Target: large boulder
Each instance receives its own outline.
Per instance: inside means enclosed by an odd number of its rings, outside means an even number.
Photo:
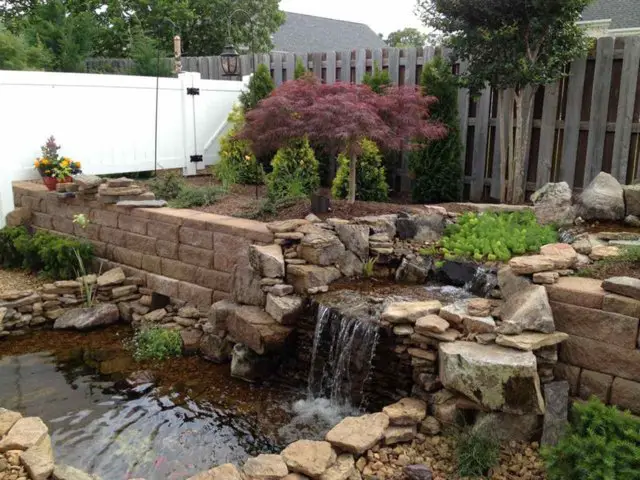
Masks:
[[[624,192],[622,187],[618,181],[611,175],[602,171],[583,191],[578,200],[577,205],[577,215],[586,220],[606,220],[615,221],[622,220],[625,215],[625,207]]]
[[[335,447],[350,453],[357,455],[361,455],[378,443],[384,436],[385,431],[389,425],[389,417],[384,413],[374,413],[365,415],[358,417],[348,417],[344,419],[326,434],[326,440]]]
[[[540,382],[537,371],[536,356],[531,352],[522,352],[494,345],[481,345],[476,343],[459,341],[451,343],[441,343],[439,349],[439,376],[444,387],[462,394],[491,411],[500,411],[522,415],[530,413],[542,414],[545,410],[540,388]]]
[[[547,183],[534,193],[531,197],[534,207],[534,212],[539,222],[543,224],[572,225],[575,218],[575,210],[572,204],[572,190],[566,182],[559,183]]]
[[[282,457],[290,470],[307,476],[312,478],[316,478],[323,474],[326,470],[336,462],[337,455],[330,443],[323,441],[300,440],[291,444],[281,452]]]
[[[286,340],[291,332],[291,328],[286,327],[277,323],[271,316],[259,307],[251,306],[243,306],[236,309],[234,313],[227,320],[227,326],[229,334],[236,342],[244,344],[260,355],[270,352],[276,351],[283,347]]]
[[[533,285],[507,298],[501,308],[501,313],[502,323],[498,328],[498,332],[509,335],[519,334],[526,330],[545,333],[551,333],[555,331],[555,325],[551,308],[545,287],[540,285]]]
[[[336,265],[345,251],[345,247],[337,236],[331,232],[326,231],[316,233],[306,234],[301,242],[300,256],[309,263],[316,265],[323,266]]]
[[[251,245],[249,249],[249,261],[254,270],[258,271],[263,277],[275,278],[284,277],[285,273],[285,265],[284,256],[280,245],[273,244],[264,246],[260,245]]]
[[[249,266],[244,267],[239,265],[235,265],[232,275],[232,292],[233,298],[236,303],[264,307],[266,300],[266,295],[262,288],[261,281],[262,277],[258,271]]]
[[[624,196],[626,208],[626,216],[640,216],[640,183],[638,184],[624,186]]]
[[[418,243],[434,242],[440,239],[444,231],[446,225],[444,216],[439,214],[434,213],[425,215],[399,215],[396,223],[397,235],[400,239],[405,240],[411,239]]]
[[[54,324],[54,329],[76,329],[81,331],[111,325],[117,323],[120,317],[120,312],[118,306],[111,304],[102,304],[92,307],[69,310],[57,319]]]
[[[270,315],[279,323],[283,325],[292,325],[296,323],[298,318],[302,311],[303,307],[303,298],[294,295],[281,297],[269,294],[267,296],[267,301],[265,310]]]
[[[339,238],[346,248],[357,256],[360,260],[365,261],[369,258],[369,234],[370,228],[365,225],[343,224],[339,224],[334,227]]]

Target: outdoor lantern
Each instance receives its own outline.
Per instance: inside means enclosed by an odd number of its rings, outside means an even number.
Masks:
[[[225,46],[220,56],[222,69],[225,76],[235,76],[238,74],[239,60],[239,54],[231,44]]]

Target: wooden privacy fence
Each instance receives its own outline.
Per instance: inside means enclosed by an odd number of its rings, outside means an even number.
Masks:
[[[623,183],[629,183],[640,176],[640,85],[638,78],[640,63],[640,37],[625,37],[617,39],[606,37],[599,39],[589,57],[576,60],[567,68],[568,76],[553,84],[538,89],[534,106],[530,149],[526,162],[527,191],[531,192],[549,181],[565,181],[575,189],[580,189],[591,181],[600,170],[611,173]],[[344,81],[361,83],[364,76],[376,63],[388,72],[393,82],[402,85],[418,85],[423,66],[437,53],[433,47],[420,48],[337,51],[305,54],[281,53],[246,55],[241,58],[241,74],[248,75],[259,64],[268,65],[276,84],[292,79],[296,63],[299,59],[309,71],[324,82]],[[458,103],[461,131],[465,140],[461,161],[464,167],[465,197],[475,201],[499,197],[500,187],[497,93],[487,87],[477,98],[472,98],[467,90],[460,89]],[[183,70],[200,72],[203,78],[222,79],[219,57],[182,57]],[[410,190],[411,182],[408,170],[407,156],[403,155],[399,166],[393,173],[392,187],[403,192]],[[464,72],[465,65],[455,65],[456,72]],[[123,60],[108,60],[113,64]]]

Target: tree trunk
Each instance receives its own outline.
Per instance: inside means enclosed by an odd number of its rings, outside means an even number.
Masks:
[[[506,202],[507,180],[507,164],[508,146],[509,138],[507,132],[507,120],[505,114],[505,110],[507,107],[505,100],[506,90],[500,90],[498,93],[498,121],[500,145],[500,200],[502,203]]]
[[[516,94],[515,98],[516,104],[516,134],[513,161],[514,166],[513,175],[513,193],[510,197],[511,203],[517,204],[523,203],[525,199],[526,182],[525,161],[530,146],[531,124],[534,97],[537,87],[532,87],[528,86]]]
[[[349,184],[349,192],[348,199],[349,203],[354,203],[356,196],[356,186],[357,164],[357,156],[352,153],[350,157],[350,161]]]

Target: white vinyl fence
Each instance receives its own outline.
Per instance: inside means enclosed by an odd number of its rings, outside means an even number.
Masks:
[[[0,228],[4,225],[5,215],[13,209],[11,181],[39,178],[32,163],[40,154],[40,147],[51,134],[62,147],[60,154],[81,162],[85,174],[107,174],[175,168],[183,168],[185,175],[194,175],[201,169],[218,161],[218,139],[225,130],[227,117],[248,79],[241,82],[201,79],[200,73],[185,73],[176,78],[159,78],[134,76],[0,71]],[[202,155],[204,162],[195,164],[191,162],[191,155]],[[187,88],[199,89],[199,95],[188,95]],[[156,117],[157,121],[157,154],[156,149]]]

